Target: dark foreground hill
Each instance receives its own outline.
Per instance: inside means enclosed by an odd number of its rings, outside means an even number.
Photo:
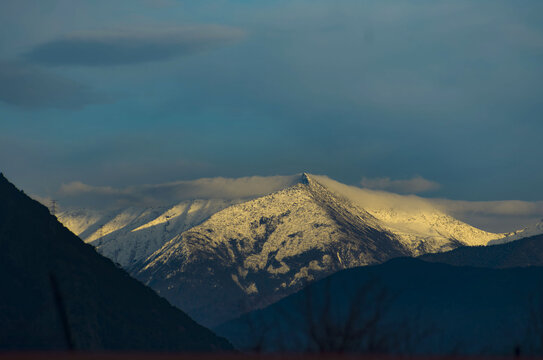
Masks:
[[[45,349],[110,350],[199,351],[218,351],[231,349],[231,344],[200,325],[113,264],[110,260],[98,254],[92,246],[85,244],[57,221],[44,206],[33,200],[17,189],[0,173],[0,350]]]
[[[274,351],[295,350],[357,352],[434,354],[511,355],[518,351],[525,353],[540,353],[543,336],[543,309],[541,300],[543,276],[543,268],[537,267],[502,269],[459,267],[402,257],[380,265],[361,267],[342,271],[315,283],[275,304],[219,326],[216,331],[241,348]]]
[[[497,268],[522,267],[531,266],[543,266],[543,234],[531,237],[522,239],[503,244],[488,246],[464,247],[458,248],[448,252],[422,255],[420,258],[426,261],[444,263],[459,266],[471,266]]]

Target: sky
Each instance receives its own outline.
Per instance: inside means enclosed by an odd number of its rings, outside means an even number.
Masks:
[[[192,180],[200,178],[290,175],[305,171],[325,175],[348,184],[438,198],[475,201],[519,200],[533,202],[543,200],[542,134],[543,94],[543,5],[542,1],[404,0],[379,1],[353,0],[202,1],[164,0],[4,0],[0,2],[0,169],[9,179],[29,193],[53,198],[70,184],[120,188]]]

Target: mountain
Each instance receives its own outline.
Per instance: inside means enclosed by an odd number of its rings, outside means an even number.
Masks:
[[[383,264],[344,270],[312,284],[300,291],[266,308],[249,313],[216,328],[216,332],[226,337],[239,348],[248,350],[281,351],[365,352],[438,355],[513,355],[516,348],[524,354],[542,354],[543,303],[541,282],[543,278],[543,267],[499,269],[460,267],[403,257]]]
[[[456,219],[445,212],[432,201],[413,195],[400,195],[388,192],[365,189],[343,184],[324,176],[310,175],[313,179],[337,196],[350,202],[355,206],[365,210],[379,220],[382,227],[395,235],[401,243],[408,247],[414,255],[445,251],[463,245],[473,246],[484,245],[496,239],[502,238],[505,234],[487,232],[476,228]]]
[[[60,222],[86,242],[96,247],[98,252],[124,267],[130,267],[135,263],[146,258],[159,249],[167,242],[177,235],[204,221],[212,214],[243,200],[206,199],[195,199],[164,206],[119,208],[110,210],[70,209],[60,212],[57,216]]]
[[[529,266],[543,266],[543,235],[538,235],[502,244],[489,246],[462,247],[448,252],[422,255],[420,259],[431,262],[437,262],[460,266],[488,267],[493,268],[528,267]]]
[[[343,269],[383,262],[393,257],[418,255],[423,253],[449,250],[459,246],[483,244],[502,235],[488,233],[458,221],[418,198],[375,192],[347,186],[321,176],[302,174],[298,183],[269,195],[231,206],[214,214],[205,222],[179,234],[146,259],[128,269],[133,275],[165,297],[173,304],[185,310],[199,322],[211,326],[233,318],[244,312],[267,305],[300,289],[308,283]]]
[[[188,181],[177,181],[163,184],[134,186],[121,189],[106,187],[94,187],[77,182],[66,185],[61,189],[60,196],[61,211],[56,214],[58,219],[74,233],[97,248],[98,252],[126,268],[131,267],[137,262],[146,258],[175,236],[192,227],[201,223],[215,213],[229,206],[250,200],[290,186],[298,182],[299,174],[290,176],[246,177],[233,179],[223,178],[205,178]]]
[[[302,175],[295,176],[259,177],[232,179],[203,179],[194,181],[168,184],[143,189],[135,193],[119,191],[124,198],[118,199],[110,199],[109,203],[116,202],[125,203],[127,195],[133,200],[129,206],[99,209],[75,207],[65,209],[57,214],[58,219],[67,227],[86,242],[95,246],[99,252],[126,268],[132,268],[134,264],[143,260],[159,249],[167,242],[188,229],[200,224],[214,214],[230,206],[258,198],[276,191],[284,190],[301,182]],[[383,228],[392,233],[415,254],[449,250],[461,244],[481,245],[504,236],[506,234],[494,234],[482,231],[459,221],[445,213],[428,200],[414,196],[406,196],[348,186],[332,180],[324,176],[307,175],[322,185],[340,199],[344,199],[374,216]],[[153,206],[148,205],[146,201],[156,197],[163,201],[153,201]],[[186,193],[192,193],[203,198],[187,198]],[[102,197],[105,193],[101,192],[96,195]]]
[[[487,244],[490,245],[503,244],[521,239],[543,234],[543,220],[542,220],[524,229],[516,231],[506,234],[506,236],[491,241]]]
[[[114,265],[112,261],[96,253],[95,248],[84,243],[61,224],[49,212],[47,208],[15,188],[4,176],[0,174],[0,272],[0,287],[2,295],[0,299],[0,350],[55,349],[102,350],[205,351],[231,350],[231,345],[224,339],[216,336],[209,330],[199,325],[188,316]]]

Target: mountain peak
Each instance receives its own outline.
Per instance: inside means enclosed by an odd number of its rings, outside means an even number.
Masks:
[[[141,281],[150,285],[163,296],[204,324],[213,326],[237,316],[255,306],[261,306],[298,290],[308,282],[319,279],[340,269],[380,262],[393,257],[406,256],[410,254],[391,234],[382,230],[371,216],[361,209],[354,208],[347,199],[340,199],[326,189],[311,175],[304,172],[300,175],[296,184],[280,191],[229,207],[216,213],[204,222],[178,235],[145,260],[134,267],[135,276]]]
[[[301,176],[301,180],[300,181],[302,184],[309,185],[310,181],[309,174],[305,172],[303,172]]]
[[[2,172],[0,172],[0,186],[5,187],[13,187],[13,183],[12,185],[7,178],[6,178]]]

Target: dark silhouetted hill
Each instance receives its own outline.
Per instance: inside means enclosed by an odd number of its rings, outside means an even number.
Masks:
[[[419,257],[425,261],[444,263],[459,266],[468,266],[498,268],[520,267],[533,266],[543,266],[543,235],[539,235],[526,238],[503,244],[487,246],[467,247],[462,247],[443,253],[427,254]]]
[[[249,313],[216,328],[217,333],[226,337],[239,349],[263,349],[269,351],[324,351],[454,355],[513,355],[517,346],[526,354],[543,354],[543,309],[542,294],[543,268],[539,267],[500,269],[460,267],[408,258],[392,259],[385,264],[354,268],[338,272],[303,289],[266,308]]]
[[[71,345],[77,350],[141,350],[164,351],[218,351],[232,349],[229,343],[198,324],[181,311],[173,307],[165,300],[118,268],[108,259],[98,254],[92,246],[85,244],[56,220],[44,206],[24,195],[0,173],[0,350],[45,349],[68,349]]]

